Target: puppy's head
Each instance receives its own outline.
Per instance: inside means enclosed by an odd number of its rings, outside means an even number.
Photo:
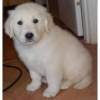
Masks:
[[[44,34],[48,34],[50,31],[53,25],[53,21],[51,16],[44,7],[41,6],[37,4],[33,3],[24,3],[26,4],[22,4],[17,7],[13,10],[8,11],[9,16],[5,23],[5,30],[6,34],[10,36],[11,38],[14,37],[19,41],[23,43],[27,43],[29,44],[31,43],[40,41],[44,35]]]

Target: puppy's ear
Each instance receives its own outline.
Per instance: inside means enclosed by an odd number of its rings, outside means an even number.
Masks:
[[[14,10],[10,10],[7,12],[10,17],[13,13],[14,11]]]
[[[9,16],[4,25],[5,31],[8,36],[10,36],[11,39],[14,35],[13,28],[13,27],[11,19],[11,17],[10,17],[13,12],[11,11],[13,10],[9,11],[8,10],[8,14]]]
[[[46,32],[49,33],[53,25],[53,20],[52,16],[48,13],[46,13],[45,26]]]

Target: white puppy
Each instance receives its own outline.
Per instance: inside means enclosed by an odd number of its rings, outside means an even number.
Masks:
[[[76,89],[83,89],[90,85],[92,81],[92,62],[90,54],[78,40],[68,32],[63,30],[54,24],[51,16],[44,7],[34,3],[26,3],[20,5],[13,10],[9,11],[9,16],[6,22],[5,23],[5,31],[12,39],[13,37],[15,47],[18,53],[19,57],[24,63],[29,70],[32,81],[27,87],[28,92],[29,91],[34,91],[40,88],[41,86],[42,81],[47,82],[48,86],[48,88],[44,91],[43,96],[48,97],[54,97],[60,90],[61,89],[67,89],[71,86],[74,85],[75,90]]]

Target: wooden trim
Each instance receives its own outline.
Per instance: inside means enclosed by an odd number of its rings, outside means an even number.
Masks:
[[[18,5],[22,3],[29,2],[31,2],[31,0],[4,0],[3,3],[3,7],[13,6],[14,5]]]

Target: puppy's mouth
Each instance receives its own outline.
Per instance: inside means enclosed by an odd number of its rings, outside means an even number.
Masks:
[[[26,39],[25,43],[27,44],[31,44],[36,43],[40,40],[38,39],[40,38],[36,37],[31,39]]]
[[[35,41],[32,39],[27,39],[26,42],[26,44],[31,44]]]

